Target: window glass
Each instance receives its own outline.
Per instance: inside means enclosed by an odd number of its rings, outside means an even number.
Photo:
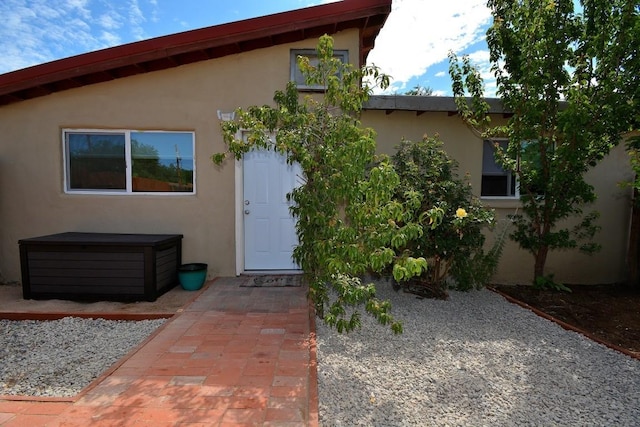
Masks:
[[[509,171],[505,171],[495,160],[495,150],[493,141],[485,140],[483,143],[483,162],[482,169],[481,196],[490,197],[517,197],[517,188],[515,175]],[[508,141],[497,141],[503,149],[507,149]]]
[[[66,190],[72,192],[167,193],[194,193],[195,183],[194,134],[190,132],[130,131],[102,131],[98,130],[80,131],[64,131],[64,141]]]
[[[77,190],[126,190],[125,136],[121,134],[79,133],[68,133],[67,138],[67,153],[69,161],[68,176],[69,188]]]
[[[317,91],[325,89],[319,85],[307,85],[304,77],[298,65],[298,56],[303,56],[309,58],[310,65],[317,66],[319,62],[316,50],[310,49],[295,49],[291,51],[291,56],[290,61],[291,71],[290,80],[296,83],[297,88],[302,90]],[[343,64],[348,62],[348,50],[334,50],[334,57],[339,59]]]
[[[132,179],[132,191],[137,192],[191,192],[193,188],[193,172],[194,168],[193,153],[193,138],[191,133],[141,132],[131,132]]]

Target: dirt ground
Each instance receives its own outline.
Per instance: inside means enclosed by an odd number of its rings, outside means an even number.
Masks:
[[[556,318],[592,335],[606,342],[622,348],[640,357],[640,288],[630,288],[623,285],[575,285],[569,287],[573,292],[561,292],[546,290],[537,290],[530,286],[494,286],[495,289],[547,314]]]
[[[0,318],[12,318],[7,314],[26,313],[49,313],[57,314],[62,313],[78,315],[112,313],[119,315],[123,318],[130,316],[153,317],[153,315],[162,315],[162,317],[168,317],[176,313],[195,298],[202,291],[187,291],[178,286],[173,288],[153,301],[124,302],[106,301],[71,301],[54,299],[48,300],[23,300],[22,287],[18,285],[12,285],[0,284]],[[29,314],[23,317],[28,318]]]

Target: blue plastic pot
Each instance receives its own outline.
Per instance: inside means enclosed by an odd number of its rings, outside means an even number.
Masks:
[[[191,291],[201,289],[206,280],[207,274],[207,264],[203,263],[182,264],[178,269],[178,275],[179,281],[183,289]]]

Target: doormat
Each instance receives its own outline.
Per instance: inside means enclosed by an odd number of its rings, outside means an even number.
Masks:
[[[302,285],[302,280],[301,275],[266,275],[264,276],[250,276],[247,281],[241,284],[240,287],[298,287]]]

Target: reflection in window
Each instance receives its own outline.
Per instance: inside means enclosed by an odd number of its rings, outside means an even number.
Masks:
[[[147,133],[131,132],[132,174],[132,188],[134,192],[193,192],[193,139],[191,133]]]
[[[190,132],[90,131],[66,131],[64,139],[65,143],[66,190],[71,192],[76,191],[85,191],[129,193],[135,192],[154,193],[194,193],[194,134]]]

